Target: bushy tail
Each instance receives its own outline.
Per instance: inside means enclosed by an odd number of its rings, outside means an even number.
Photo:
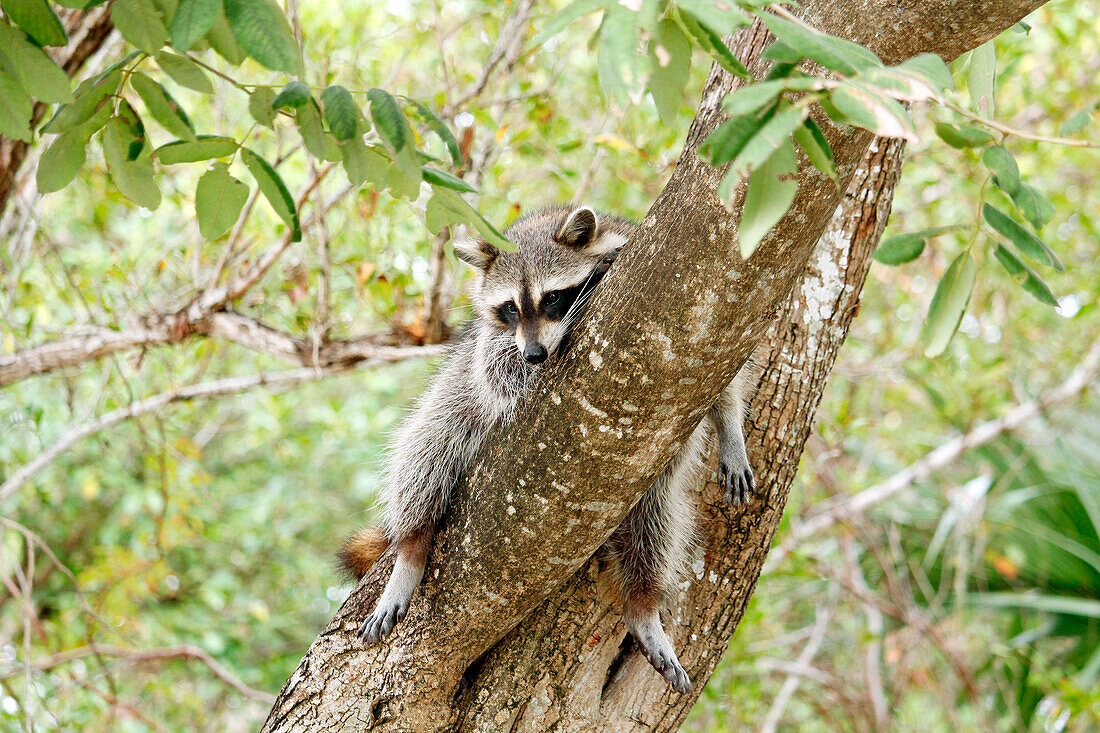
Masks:
[[[352,532],[337,553],[337,557],[343,570],[352,578],[359,580],[367,573],[390,544],[383,529],[379,527],[368,527]]]

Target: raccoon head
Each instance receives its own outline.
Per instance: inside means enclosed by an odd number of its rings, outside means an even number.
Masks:
[[[569,333],[588,298],[632,233],[635,226],[624,220],[599,214],[588,206],[576,208],[561,207],[539,211],[518,220],[504,232],[516,246],[516,251],[506,252],[480,239],[470,239],[454,244],[457,256],[479,271],[474,296],[475,306],[482,321],[501,331],[513,333],[517,350],[528,363],[538,365],[560,352]]]

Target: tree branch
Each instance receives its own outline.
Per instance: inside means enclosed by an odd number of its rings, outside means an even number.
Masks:
[[[1040,397],[1019,405],[1000,417],[982,422],[968,432],[944,443],[887,480],[851,496],[837,498],[825,503],[825,507],[806,521],[794,524],[789,537],[771,553],[768,562],[769,569],[778,566],[789,556],[795,546],[810,537],[818,534],[846,518],[859,514],[893,496],[917,482],[925,480],[935,471],[952,463],[965,453],[1023,425],[1050,407],[1073,397],[1092,384],[1100,370],[1100,339],[1096,339],[1080,363],[1065,381]]]
[[[328,367],[313,366],[297,369],[221,379],[169,391],[135,402],[107,413],[94,420],[72,427],[33,459],[12,473],[0,486],[1,503],[65,451],[84,438],[129,419],[155,412],[174,402],[213,398],[234,394],[259,386],[274,387],[288,386],[316,379],[326,375],[348,370],[357,364],[373,365],[401,360],[416,356],[438,353],[438,347],[378,347],[374,350],[355,343],[342,354],[356,357],[342,359]]]

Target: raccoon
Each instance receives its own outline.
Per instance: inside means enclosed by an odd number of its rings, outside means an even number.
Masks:
[[[473,294],[475,316],[412,411],[396,432],[388,452],[383,493],[385,505],[381,527],[357,530],[337,553],[346,571],[360,579],[388,546],[396,546],[395,567],[375,608],[357,632],[368,645],[380,642],[406,615],[413,592],[422,578],[436,527],[447,510],[451,492],[493,428],[509,422],[530,381],[545,362],[561,354],[586,303],[635,230],[635,223],[582,206],[546,208],[515,221],[505,232],[518,251],[507,253],[480,239],[455,242],[457,256],[477,271]],[[690,492],[701,468],[701,457],[712,430],[717,433],[720,451],[719,481],[729,502],[738,505],[750,502],[755,485],[742,431],[746,401],[754,380],[751,365],[742,369],[714,404],[703,421],[602,548],[620,591],[625,624],[649,662],[677,692],[688,693],[693,686],[661,624],[659,612],[671,602],[690,557],[695,529]]]

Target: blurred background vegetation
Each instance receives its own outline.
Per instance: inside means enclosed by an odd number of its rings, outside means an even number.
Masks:
[[[349,592],[335,571],[331,553],[343,534],[369,518],[386,437],[429,375],[432,363],[419,359],[332,376],[295,387],[178,404],[93,434],[66,452],[0,506],[0,728],[124,730],[254,730],[307,646]],[[859,516],[801,542],[763,577],[739,631],[687,724],[689,730],[872,730],[875,704],[886,704],[891,730],[1096,730],[1100,720],[1100,414],[1095,384]],[[873,266],[858,315],[823,402],[777,542],[825,500],[875,485],[954,436],[1043,394],[1066,379],[1100,335],[1097,152],[1011,138],[1008,143],[1028,181],[1048,195],[1058,212],[1045,231],[1067,270],[1046,280],[1062,305],[1055,311],[1024,294],[999,268],[985,266],[960,332],[940,359],[924,358],[918,335],[936,280],[972,233],[968,228],[938,236],[917,261],[900,267]],[[661,125],[650,101],[619,108],[601,95],[594,57],[583,50],[595,20],[589,17],[538,48],[532,48],[450,120],[486,156],[479,209],[498,226],[538,205],[575,199],[640,218],[668,178],[708,67],[698,55],[676,126]],[[0,355],[42,343],[77,324],[109,325],[178,300],[225,243],[201,243],[191,199],[201,166],[170,170],[161,179],[166,202],[153,216],[122,199],[95,157],[73,186],[44,198],[16,197],[0,249]],[[414,206],[368,189],[338,199],[344,180],[323,180],[316,196],[335,205],[238,308],[286,331],[340,336],[389,331],[413,342],[422,335],[432,239]],[[339,83],[354,91],[380,86],[441,108],[478,79],[506,14],[498,2],[388,2],[302,3],[299,16],[311,86]],[[280,361],[225,341],[196,339],[15,383],[0,390],[0,479],[6,478],[71,428],[130,402],[201,381],[278,369]],[[1056,0],[998,39],[997,117],[1011,126],[1051,136],[1071,113],[1100,101],[1100,0]],[[939,113],[917,109],[921,144],[912,145],[887,234],[978,221],[984,173],[975,153],[948,148],[931,133]],[[245,94],[222,83],[212,105],[175,86],[200,131],[242,135],[251,125]],[[316,163],[274,138],[270,156],[292,153],[280,170],[293,191]],[[465,319],[464,269],[447,263],[450,325]],[[259,206],[241,233],[242,241],[269,242],[279,220]],[[328,320],[317,324],[321,247],[331,259]],[[257,83],[276,76],[248,60],[236,75]],[[107,66],[123,53],[114,43],[97,63]],[[539,7],[536,23],[555,10]]]

